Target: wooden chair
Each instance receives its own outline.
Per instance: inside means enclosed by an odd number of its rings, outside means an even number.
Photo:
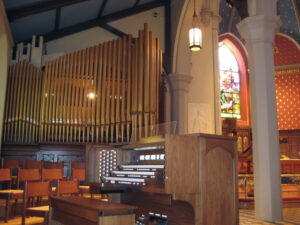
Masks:
[[[43,164],[43,168],[46,169],[63,169],[64,167],[64,162],[50,162],[44,161]]]
[[[74,180],[67,181],[63,181],[59,180],[57,184],[57,191],[56,193],[57,197],[58,197],[62,195],[69,194],[78,195],[80,191],[79,186],[79,182]]]
[[[20,160],[18,159],[13,159],[1,158],[1,168],[7,168],[16,169],[20,168]]]
[[[17,185],[18,189],[20,187],[20,183],[27,181],[39,181],[41,180],[41,176],[40,171],[39,169],[19,169],[18,174]]]
[[[23,169],[41,169],[42,167],[42,161],[26,160],[24,160],[23,163]]]
[[[76,180],[80,183],[81,182],[83,182],[83,184],[87,183],[86,182],[86,170],[84,169],[80,169],[72,168],[72,180]],[[84,193],[89,193],[90,191],[90,186],[84,185],[81,185],[79,186],[80,192],[83,196]]]
[[[16,184],[17,180],[17,174],[18,170],[20,167],[20,160],[18,159],[13,159],[1,158],[1,168],[9,168],[11,169],[12,179],[12,184]]]
[[[75,168],[76,169],[85,169],[85,163],[83,162],[71,162],[71,169]]]
[[[49,205],[43,206],[41,206],[41,198],[45,196],[49,197],[51,192],[50,189],[50,182],[27,182],[26,180],[24,187],[23,207],[22,220],[22,225],[25,225],[25,220],[26,216],[44,217],[44,225],[48,225],[49,223]],[[36,202],[35,200],[30,206],[30,201],[27,200],[30,198],[36,198]]]
[[[56,189],[58,189],[54,186],[54,182],[57,182],[58,180],[62,180],[64,179],[63,174],[63,170],[61,169],[42,169],[42,181],[50,181],[51,183],[52,194],[51,192],[52,196],[53,195],[56,193]]]
[[[8,184],[8,189],[2,190],[0,190],[0,199],[5,199],[6,201],[5,212],[4,221],[7,222],[10,212],[10,200],[12,199],[16,199],[15,208],[15,215],[16,213],[16,209],[17,199],[19,199],[23,198],[23,190],[12,190],[11,187],[11,179],[12,181],[11,174],[11,169],[9,168],[3,168],[1,169],[0,170],[0,182],[7,182]]]

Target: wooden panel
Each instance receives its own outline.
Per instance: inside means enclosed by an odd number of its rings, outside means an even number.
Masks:
[[[196,193],[200,189],[199,182],[199,176],[194,176],[200,172],[200,167],[199,145],[197,136],[192,136],[184,135],[186,136],[172,135],[168,135],[166,138],[165,163],[165,177],[166,175],[165,187],[166,193]]]
[[[130,192],[122,195],[121,199],[123,203],[134,205],[138,207],[134,212],[136,216],[136,219],[143,215],[147,218],[149,213],[150,212],[168,216],[168,224],[175,225],[195,225],[194,214],[194,210],[192,206],[188,202],[182,201],[176,201],[172,200],[172,195],[162,194],[157,194],[141,192],[132,192],[134,193]]]
[[[235,224],[235,219],[236,207],[235,203],[236,197],[234,191],[233,185],[235,177],[233,176],[235,175],[232,160],[232,156],[227,152],[220,148],[216,148],[208,152],[205,158],[206,160],[203,161],[202,170],[202,177],[203,175],[202,184],[203,198],[202,202],[203,212],[203,224],[207,225],[214,224],[219,224],[230,225]],[[219,216],[212,216],[217,215]]]
[[[99,225],[121,225],[119,224],[126,225],[131,225],[135,224],[135,215],[133,214],[129,215],[126,215],[110,216],[99,217]]]

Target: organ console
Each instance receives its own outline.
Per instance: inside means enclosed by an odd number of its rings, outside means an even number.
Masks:
[[[157,224],[187,225],[214,224],[232,225],[239,224],[238,215],[237,178],[237,159],[236,142],[234,138],[215,135],[201,134],[191,135],[166,135],[165,142],[127,145],[112,147],[91,146],[87,147],[88,171],[89,181],[103,182],[101,187],[122,187],[125,191],[120,194],[120,203],[137,206],[135,213],[136,224]]]

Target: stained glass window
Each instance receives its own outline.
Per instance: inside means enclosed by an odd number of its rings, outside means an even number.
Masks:
[[[220,75],[220,79],[221,101],[221,117],[226,118],[234,118],[241,119],[240,100],[240,86],[239,67],[237,61],[235,57],[229,48],[224,44],[219,47],[219,53]]]

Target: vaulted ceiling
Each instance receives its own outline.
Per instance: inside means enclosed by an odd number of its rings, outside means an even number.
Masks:
[[[169,10],[171,0],[4,0],[4,2],[9,20],[14,40],[16,43],[22,41],[29,42],[33,34],[43,35],[46,42],[71,34],[85,30],[93,27],[98,26],[121,37],[124,33],[109,24],[110,22],[132,15],[162,6],[165,6]],[[278,14],[281,18],[282,24],[280,32],[284,33],[291,37],[300,44],[300,34],[299,23],[300,17],[299,13],[300,7],[300,0],[278,0]],[[242,40],[236,28],[236,24],[240,22],[240,18],[236,10],[227,6],[225,0],[221,0],[220,9],[220,13],[222,20],[220,23],[220,34],[228,32],[233,33]]]
[[[119,36],[124,35],[121,31],[116,29],[107,23],[132,15],[152,9],[161,6],[169,5],[170,0],[85,0],[4,0],[5,5],[13,36],[15,42],[26,41],[24,42],[30,41],[32,35],[43,35],[46,42],[52,40],[71,34],[78,32],[97,26],[99,26]]]
[[[281,22],[280,32],[285,34],[296,40],[300,46],[300,30],[299,26],[300,16],[299,12],[300,10],[300,0],[277,0],[277,14],[280,16]],[[239,38],[243,41],[243,40],[237,30],[236,26],[241,20],[236,10],[227,6],[225,0],[221,0],[220,8],[219,12],[222,19],[219,26],[220,28],[220,34],[227,33],[227,32],[235,34]]]

